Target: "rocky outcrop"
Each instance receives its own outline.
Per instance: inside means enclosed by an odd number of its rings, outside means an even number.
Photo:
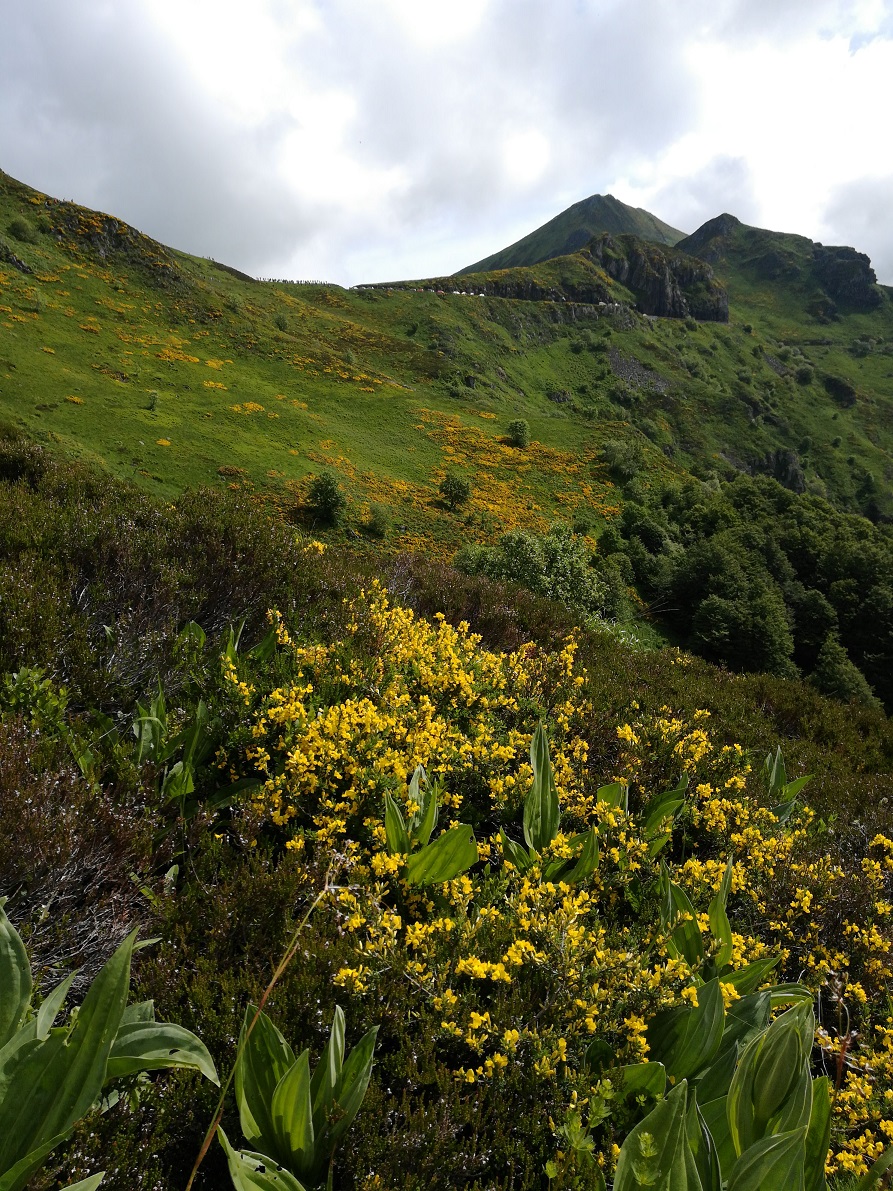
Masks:
[[[727,322],[729,317],[728,296],[723,286],[717,281],[709,264],[677,250],[666,248],[626,235],[614,237],[604,234],[593,239],[585,251],[596,265],[635,294],[638,308],[643,314],[678,318],[691,317],[704,321]]]
[[[816,243],[813,249],[813,272],[822,288],[836,303],[858,310],[870,310],[880,304],[881,295],[877,285],[877,278],[868,256],[850,247],[840,246],[826,246]]]

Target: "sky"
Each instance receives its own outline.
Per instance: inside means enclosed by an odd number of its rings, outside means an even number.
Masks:
[[[893,137],[890,126],[893,67],[893,0],[385,0],[0,0],[0,169],[46,193],[114,214],[166,244],[236,266],[256,276],[356,283],[449,274],[515,241],[583,197],[609,193],[687,232],[726,210],[748,223],[868,252],[881,281],[893,285]]]

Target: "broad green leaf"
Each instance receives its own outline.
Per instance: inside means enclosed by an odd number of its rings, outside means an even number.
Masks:
[[[351,1051],[344,1063],[340,1081],[335,1093],[335,1101],[341,1115],[331,1121],[319,1140],[318,1155],[327,1158],[347,1131],[360,1109],[371,1077],[376,1039],[379,1027],[375,1026],[365,1034]]]
[[[800,1129],[774,1135],[757,1142],[742,1153],[732,1169],[727,1191],[804,1191],[804,1164],[806,1127]]]
[[[557,835],[560,819],[560,811],[545,729],[540,722],[533,735],[530,752],[533,775],[533,783],[525,799],[523,811],[523,833],[527,847],[540,853]]]
[[[315,1155],[310,1080],[309,1051],[305,1049],[276,1086],[271,1103],[271,1119],[275,1137],[276,1147],[274,1153],[291,1171],[305,1177],[313,1171]]]
[[[236,1191],[306,1191],[305,1187],[288,1171],[262,1153],[234,1149],[222,1128],[218,1128],[217,1133],[226,1154],[229,1172]]]
[[[678,1006],[656,1015],[648,1025],[647,1036],[650,1052],[654,1060],[663,1062],[669,1075],[678,1080],[689,1079],[709,1065],[718,1052],[722,1036],[724,1019],[723,1000],[718,980],[714,979],[703,985],[697,992],[698,1006]]]
[[[420,765],[415,768],[409,787],[409,798],[417,807],[407,826],[408,834],[412,842],[425,846],[428,842],[438,819],[438,800],[436,784],[428,782],[424,767]]]
[[[593,826],[586,835],[583,848],[575,864],[560,879],[567,883],[572,884],[587,878],[595,872],[599,864],[599,852],[598,839],[595,828]]]
[[[795,798],[806,785],[813,779],[814,775],[806,775],[785,784],[781,791],[783,802],[789,801]]]
[[[670,879],[666,866],[662,862],[660,883],[661,891],[661,904],[660,908],[662,927],[671,933],[667,945],[668,950],[674,958],[681,955],[692,968],[697,967],[704,958],[704,946],[695,911],[691,902],[684,890]]]
[[[389,793],[385,793],[385,827],[388,852],[392,855],[406,855],[410,850],[410,842],[404,819],[400,809],[395,801]]]
[[[727,1097],[723,1096],[707,1102],[698,1102],[701,1115],[713,1141],[720,1166],[722,1178],[727,1178],[738,1157],[730,1133],[727,1115]]]
[[[167,770],[162,785],[162,794],[167,803],[183,800],[194,791],[195,787],[193,766],[188,762],[182,760],[177,762]]]
[[[202,627],[195,621],[189,621],[180,631],[176,639],[176,643],[182,646],[191,646],[198,649],[202,649],[206,642],[206,634]]]
[[[155,1019],[153,999],[141,1002],[135,1002],[126,1006],[121,1020],[121,1026],[128,1025],[138,1022],[154,1022]]]
[[[109,1056],[107,1074],[107,1080],[146,1070],[185,1068],[197,1070],[214,1084],[220,1086],[214,1063],[206,1047],[196,1035],[180,1025],[153,1021],[139,1021],[120,1026]]]
[[[505,835],[504,831],[500,828],[500,839],[505,859],[512,863],[519,872],[523,873],[533,865],[534,859],[526,849]]]
[[[667,1082],[666,1068],[660,1062],[645,1062],[641,1063],[625,1065],[609,1073],[612,1085],[620,1096],[626,1097],[642,1095],[647,1095],[656,1098],[664,1094]]]
[[[75,969],[49,993],[42,1003],[37,1013],[36,1028],[36,1035],[42,1040],[47,1037],[64,1003],[66,995],[78,973],[80,969]]]
[[[66,1139],[70,1130],[47,1140],[39,1147],[26,1154],[9,1169],[2,1168],[3,1172],[0,1176],[0,1191],[21,1191],[44,1163],[52,1151]]]
[[[764,769],[766,773],[769,787],[770,795],[777,795],[787,783],[787,778],[780,745],[779,744],[774,755],[770,754],[765,758]]]
[[[726,1020],[721,1047],[721,1052],[736,1044],[740,1052],[748,1044],[752,1037],[761,1033],[768,1027],[771,1007],[771,997],[768,989],[761,992],[750,994],[731,1004],[726,1012]],[[729,1091],[727,1086],[723,1091]]]
[[[628,1135],[621,1149],[615,1173],[614,1191],[641,1191],[642,1186],[658,1191],[703,1191],[686,1134],[687,1084],[683,1079]]]
[[[731,882],[733,864],[731,858],[728,863],[719,888],[709,905],[708,916],[712,937],[721,943],[713,959],[717,969],[721,969],[729,960],[733,952],[733,943],[732,930],[727,913],[726,908]]]
[[[474,865],[478,859],[478,850],[472,828],[465,825],[459,825],[441,834],[434,842],[408,856],[406,867],[406,881],[412,885],[419,885],[445,882],[454,878]]]
[[[770,997],[770,1002],[773,1009],[786,1005],[802,1003],[812,1005],[816,995],[806,986],[794,983],[775,985],[771,986],[767,991]]]
[[[828,1077],[824,1076],[812,1082],[812,1107],[805,1142],[805,1191],[825,1191],[827,1184],[825,1174],[825,1163],[830,1146],[831,1124],[831,1111],[830,1082]]]
[[[15,1032],[30,1002],[32,987],[31,972],[27,953],[20,936],[10,922],[3,908],[5,898],[0,901],[0,1047],[6,1044]]]
[[[703,1191],[722,1191],[721,1170],[715,1142],[699,1110],[696,1098],[690,1095],[686,1118],[686,1134],[688,1143]]]
[[[860,1179],[852,1191],[869,1191],[875,1187],[879,1181],[893,1166],[893,1145],[881,1155],[867,1172]]]
[[[627,805],[628,786],[622,782],[614,782],[599,788],[596,792],[596,802],[603,802],[610,806],[626,811]]]
[[[266,634],[258,644],[248,651],[249,656],[261,662],[266,662],[275,654],[278,641],[276,629],[274,627]]]
[[[108,1056],[120,1023],[128,993],[131,955],[136,932],[132,932],[108,960],[90,987],[70,1030],[53,1030],[46,1039],[21,1049],[6,1068],[0,1091],[0,1170],[7,1170],[30,1152],[44,1145],[50,1138],[65,1134],[90,1108],[99,1096],[105,1079]]]
[[[814,1018],[810,1006],[797,1005],[774,1020],[765,1032],[752,1040],[742,1054],[730,1087],[728,1101],[729,1124],[736,1152],[740,1155],[767,1135],[795,1131],[805,1111],[804,1125],[809,1120],[811,1084],[807,1059],[811,1049],[814,1030]],[[793,1129],[784,1127],[792,1122],[796,1122]]]
[[[723,983],[731,984],[741,996],[754,992],[780,962],[780,956],[762,958],[734,972],[721,974]]]
[[[738,1049],[736,1042],[726,1047],[726,1040],[724,1035],[718,1057],[698,1080],[695,1089],[699,1105],[703,1106],[711,1101],[725,1097],[728,1092],[737,1061]]]
[[[105,1170],[96,1174],[74,1184],[67,1185],[63,1191],[96,1191],[104,1179]]]
[[[314,1071],[311,1082],[311,1092],[312,1112],[314,1129],[318,1132],[323,1126],[341,1076],[344,1052],[345,1024],[344,1012],[336,1004],[330,1035],[321,1057]]]
[[[235,1069],[235,1092],[240,1114],[242,1132],[249,1141],[261,1144],[270,1152],[275,1146],[275,1133],[273,1129],[270,1110],[274,1092],[280,1080],[295,1062],[294,1052],[280,1032],[264,1013],[260,1013],[252,1031],[243,1048]],[[240,1036],[240,1045],[245,1036],[256,1011],[255,1005],[248,1005]]]
[[[675,788],[663,792],[651,800],[648,805],[643,830],[646,839],[650,838],[667,818],[675,815],[680,808],[684,805],[686,792],[689,784],[689,774],[684,772]]]

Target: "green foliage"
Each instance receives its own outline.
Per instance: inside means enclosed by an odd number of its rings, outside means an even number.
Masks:
[[[198,1038],[180,1027],[156,1022],[151,1002],[126,1007],[131,957],[137,932],[132,933],[105,964],[67,1027],[53,1027],[75,975],[68,977],[50,993],[36,1010],[32,1005],[31,971],[24,946],[0,904],[0,1185],[4,1191],[20,1191],[77,1123],[99,1101],[108,1081],[155,1068],[185,1067],[199,1071],[214,1083],[218,1082],[212,1059]]]
[[[307,505],[312,515],[328,525],[338,525],[347,506],[347,500],[336,477],[330,472],[324,472],[313,478],[308,488]]]
[[[607,440],[601,448],[600,457],[607,467],[612,476],[624,483],[628,482],[638,475],[643,465],[643,454],[641,446],[637,441],[624,439],[620,440]]]
[[[369,1083],[378,1026],[368,1031],[345,1059],[345,1018],[342,1010],[336,1006],[329,1039],[312,1076],[308,1049],[297,1056],[270,1019],[253,1005],[247,1006],[240,1042],[242,1047],[236,1067],[235,1088],[243,1134],[258,1150],[235,1151],[222,1131],[219,1135],[228,1159],[230,1174],[237,1191],[247,1188],[281,1188],[285,1191],[313,1191],[327,1180],[330,1187],[334,1154],[360,1109]],[[256,1167],[281,1167],[274,1176]],[[252,1176],[258,1173],[265,1175],[262,1182]]]
[[[21,216],[17,216],[10,221],[7,225],[7,232],[17,240],[24,243],[35,243],[38,238],[37,232],[31,223],[25,218]]]
[[[530,429],[529,422],[525,419],[514,419],[506,426],[506,435],[510,444],[515,447],[521,449],[526,449],[530,444]]]
[[[478,862],[478,851],[472,828],[463,824],[454,826],[430,842],[432,832],[438,821],[440,791],[437,783],[429,783],[424,768],[418,765],[409,784],[409,802],[415,809],[407,824],[398,805],[388,793],[385,797],[385,826],[387,847],[390,855],[406,856],[405,879],[411,887],[450,881]]]
[[[379,503],[375,503],[370,506],[368,516],[364,524],[364,529],[373,537],[380,540],[384,540],[390,536],[393,526],[391,514],[387,507]]]
[[[449,508],[454,511],[469,501],[471,494],[471,485],[469,479],[454,473],[448,473],[439,484],[439,491],[442,498]]]
[[[560,523],[553,526],[547,534],[539,535],[519,530],[503,535],[494,547],[465,547],[456,557],[456,566],[469,574],[483,574],[493,579],[508,580],[518,584],[537,595],[544,596],[588,612],[614,614],[617,610],[613,594],[599,571],[591,566],[585,543],[566,526]]]

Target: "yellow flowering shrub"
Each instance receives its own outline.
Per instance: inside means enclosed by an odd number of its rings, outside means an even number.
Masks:
[[[270,616],[278,663],[255,673],[240,656],[224,659],[224,681],[238,725],[226,764],[259,774],[251,809],[251,821],[290,850],[331,864],[341,875],[329,905],[350,953],[332,974],[335,986],[370,1002],[400,980],[404,1009],[436,1040],[437,1054],[459,1085],[489,1084],[513,1074],[551,1088],[551,1096],[588,1097],[602,1106],[590,1122],[609,1168],[613,1145],[633,1122],[604,1093],[611,1066],[648,1059],[648,1021],[663,1007],[695,1001],[698,976],[668,945],[658,912],[657,859],[691,898],[707,956],[717,953],[706,910],[730,862],[731,963],[735,969],[767,956],[779,956],[779,969],[765,980],[799,980],[816,991],[820,1024],[816,1048],[836,1087],[830,1173],[861,1172],[886,1143],[893,1112],[893,1027],[887,1006],[891,978],[890,923],[893,913],[893,842],[878,834],[850,865],[823,851],[814,815],[802,805],[785,824],[771,808],[752,756],[715,738],[706,710],[684,720],[667,707],[647,715],[633,704],[616,730],[619,752],[615,774],[595,772],[586,733],[594,709],[572,636],[553,652],[529,644],[507,654],[488,651],[466,625],[418,617],[375,584],[344,608],[346,633],[333,644],[303,642],[276,612]],[[416,812],[407,783],[420,764],[441,791],[439,832],[461,821],[474,827],[481,859],[476,869],[440,886],[409,886],[403,858],[387,850],[383,798],[390,793],[407,817]],[[501,832],[518,842],[522,803],[531,784],[530,739],[539,720],[546,724],[562,821],[555,837],[524,873],[505,855]],[[549,863],[579,851],[577,834],[596,828],[600,860],[593,876],[572,885],[547,880]],[[646,832],[650,803],[665,787],[667,773],[679,780],[681,806]],[[732,983],[720,985],[727,1009],[739,996]]]

